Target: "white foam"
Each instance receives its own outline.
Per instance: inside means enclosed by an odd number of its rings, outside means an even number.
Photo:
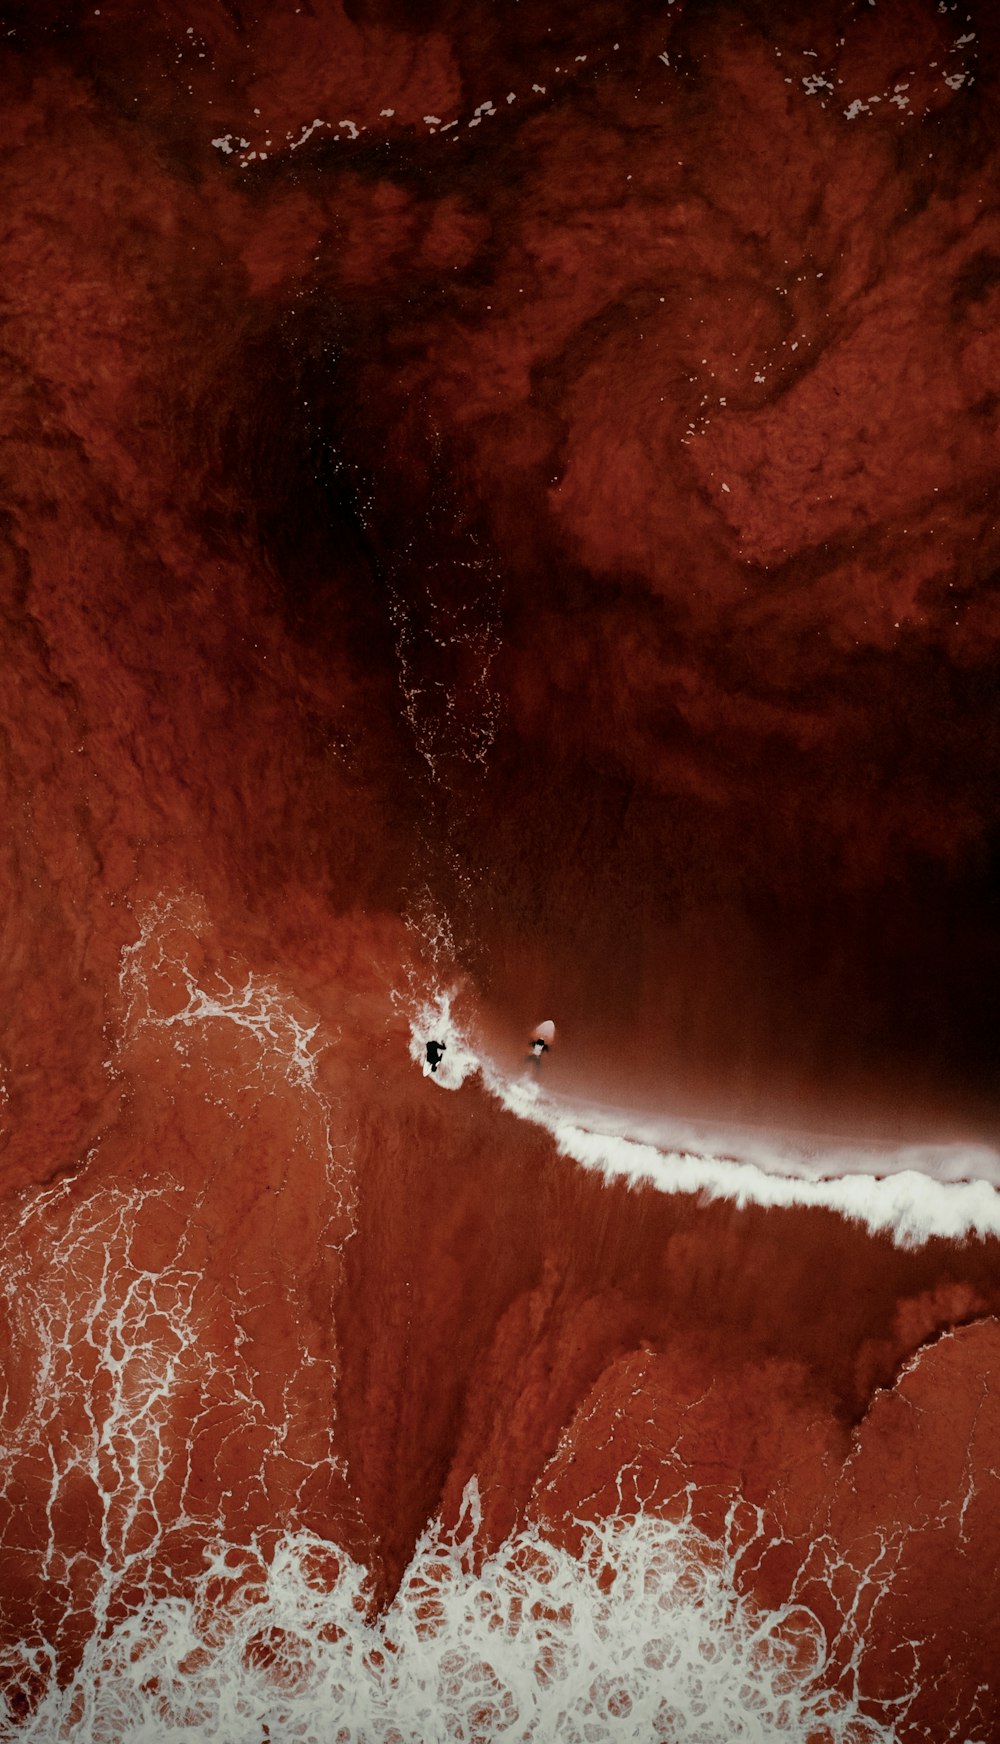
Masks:
[[[224,1035],[243,1044],[226,1064],[216,1056],[212,1070],[213,1099],[235,1112],[249,1092],[266,1095],[291,1091],[300,1099],[305,1118],[321,1139],[327,1182],[344,1218],[353,1216],[353,1188],[341,1160],[334,1100],[321,1087],[317,1073],[321,1056],[338,1043],[342,1030],[310,1011],[276,980],[257,974],[244,959],[229,953],[218,967],[199,966],[205,943],[212,944],[213,928],[203,899],[189,893],[165,897],[138,910],[139,937],[122,951],[119,981],[126,1008],[121,1058],[125,1058],[131,1043],[144,1032],[162,1036],[185,1063],[204,1054],[207,1043]]]
[[[572,1555],[532,1529],[520,1531],[490,1556],[479,1551],[479,1493],[472,1483],[454,1535],[433,1524],[421,1538],[396,1600],[382,1617],[371,1617],[366,1570],[337,1549],[305,1532],[285,1535],[268,1567],[253,1553],[214,1548],[192,1595],[151,1601],[88,1648],[67,1689],[50,1682],[41,1703],[17,1731],[24,1744],[50,1744],[64,1738],[87,1744],[162,1744],[167,1737],[212,1744],[451,1744],[616,1744],[659,1739],[675,1744],[804,1743],[821,1735],[830,1744],[893,1744],[895,1732],[862,1716],[857,1695],[826,1692],[827,1642],[812,1612],[795,1602],[769,1613],[756,1609],[740,1592],[738,1551],[697,1531],[690,1519],[614,1518],[586,1531],[580,1555]],[[47,1674],[46,1649],[37,1648],[36,1669]]]
[[[707,1198],[728,1200],[739,1206],[754,1204],[769,1207],[812,1207],[828,1209],[865,1225],[870,1231],[888,1233],[899,1247],[915,1247],[938,1235],[956,1240],[976,1235],[1000,1235],[1000,1196],[989,1181],[946,1182],[907,1168],[881,1177],[858,1173],[814,1181],[766,1172],[755,1162],[666,1151],[630,1139],[591,1132],[562,1119],[552,1127],[559,1150],[587,1166],[601,1169],[608,1176],[649,1182],[662,1190],[695,1193]]]
[[[719,1132],[665,1119],[656,1125],[676,1135],[671,1143],[635,1135],[635,1124],[624,1111],[582,1111],[545,1093],[535,1077],[507,1078],[486,1054],[478,1051],[455,1017],[453,993],[439,991],[419,1005],[411,1017],[410,1057],[423,1062],[426,1039],[435,1034],[448,1048],[434,1081],[453,1091],[474,1074],[506,1110],[551,1132],[560,1153],[611,1178],[652,1185],[657,1189],[774,1208],[799,1206],[828,1209],[891,1237],[898,1247],[915,1247],[936,1236],[957,1240],[978,1235],[1000,1236],[1000,1155],[988,1145],[906,1145],[898,1148],[853,1146],[838,1140],[796,1141],[793,1135]]]
[[[123,950],[120,983],[128,1005],[127,1026],[136,1032],[144,1027],[176,1032],[180,1038],[204,1025],[232,1025],[250,1037],[259,1056],[258,1064],[278,1065],[290,1084],[314,1092],[318,1050],[314,1045],[321,1021],[304,1022],[289,999],[274,982],[256,975],[245,965],[236,966],[231,976],[216,970],[212,989],[201,986],[184,953],[196,946],[209,925],[204,906],[197,899],[176,897],[149,906],[139,914],[140,938]],[[149,994],[149,979],[156,974],[173,976],[185,1003],[165,1012],[157,1009]]]
[[[455,990],[445,990],[430,999],[421,1002],[412,1018],[410,1031],[409,1054],[416,1064],[420,1064],[425,1077],[432,1076],[441,1088],[452,1091],[459,1089],[469,1077],[483,1071],[483,1062],[465,1035],[454,1014]],[[433,1039],[442,1043],[445,1050],[436,1068],[432,1068],[426,1057],[426,1042]]]
[[[0,1493],[36,1482],[39,1462],[47,1467],[45,1537],[36,1549],[39,1580],[61,1586],[93,1557],[123,1578],[145,1572],[166,1531],[163,1497],[170,1494],[179,1462],[175,1425],[182,1395],[190,1399],[197,1379],[213,1375],[202,1337],[205,1309],[199,1269],[180,1251],[176,1262],[153,1271],[135,1256],[143,1233],[140,1222],[173,1195],[170,1182],[123,1190],[106,1184],[101,1192],[73,1201],[69,1179],[33,1197],[8,1230],[0,1294],[9,1335],[9,1372],[22,1378],[0,1413]],[[88,1556],[65,1529],[67,1499],[82,1493],[89,1495],[98,1542]],[[93,1604],[98,1630],[104,1628],[111,1586],[97,1582]]]

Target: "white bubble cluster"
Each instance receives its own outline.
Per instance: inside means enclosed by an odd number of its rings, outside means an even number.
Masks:
[[[456,1533],[430,1527],[421,1540],[395,1600],[382,1616],[372,1616],[366,1570],[308,1534],[285,1537],[269,1566],[216,1550],[193,1597],[159,1598],[91,1644],[69,1688],[53,1687],[17,1734],[27,1744],[66,1739],[95,1744],[161,1744],[173,1738],[204,1744],[605,1744],[730,1744],[892,1744],[895,1734],[861,1713],[854,1697],[825,1690],[826,1640],[812,1613],[798,1605],[762,1613],[736,1590],[736,1558],[685,1519],[615,1518],[587,1530],[575,1556],[531,1529],[518,1532],[493,1554],[479,1554],[479,1496],[471,1483]],[[235,1582],[235,1595],[221,1605],[214,1594]]]

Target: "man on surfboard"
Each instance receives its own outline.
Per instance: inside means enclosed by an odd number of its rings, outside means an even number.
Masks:
[[[536,1025],[533,1031],[530,1047],[531,1058],[536,1065],[540,1062],[544,1054],[549,1051],[554,1041],[555,1033],[555,1024],[550,1020],[546,1020]]]

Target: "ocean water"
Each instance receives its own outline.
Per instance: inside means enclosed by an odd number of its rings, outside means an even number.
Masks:
[[[556,1449],[539,1428],[532,1484],[514,1525],[501,1530],[483,1505],[474,1464],[458,1501],[430,1515],[388,1586],[371,1515],[354,1475],[378,1457],[371,1433],[392,1444],[403,1378],[375,1398],[367,1350],[376,1328],[362,1320],[356,1354],[329,1346],[330,1310],[289,1324],[277,1374],[262,1338],[294,1276],[272,1270],[273,1218],[226,1246],[221,1273],[208,1258],[200,1230],[230,1224],[237,1181],[192,1157],[202,1210],[177,1216],[190,1185],[170,1171],[88,1192],[71,1176],[25,1199],[6,1248],[8,1390],[3,1417],[4,1531],[23,1619],[4,1649],[4,1737],[99,1744],[179,1738],[258,1744],[526,1740],[800,1741],[804,1744],[872,1744],[906,1737],[928,1643],[917,1632],[874,1697],[865,1669],[884,1648],[883,1607],[906,1589],[910,1531],[902,1501],[856,1539],[821,1506],[790,1534],[771,1501],[754,1501],[681,1443],[622,1452],[610,1491],[607,1437],[644,1396],[641,1382],[589,1398],[579,1382]],[[120,967],[129,1032],[120,1067],[158,1075],[162,1107],[188,1123],[193,1144],[228,1131],[241,1171],[263,1144],[291,1194],[306,1170],[314,1198],[301,1264],[315,1267],[316,1241],[349,1310],[354,1245],[374,1235],[365,1174],[335,1080],[321,1078],[345,1046],[343,1027],[234,960],[220,965],[206,954],[211,921],[204,903],[179,898],[149,913]],[[416,1108],[441,1112],[457,1135],[471,1097],[491,1111],[491,1145],[510,1146],[503,1122],[538,1138],[608,1194],[616,1177],[664,1203],[719,1200],[781,1220],[811,1205],[915,1255],[942,1235],[965,1237],[995,1193],[991,1183],[947,1183],[911,1172],[816,1182],[767,1171],[754,1161],[658,1150],[646,1141],[588,1129],[527,1070],[512,1081],[470,1044],[458,1015],[468,988],[423,995],[415,967],[402,994],[385,985],[381,999],[401,1095],[418,1098],[392,1135],[384,1092],[372,1128],[375,1147],[407,1145],[421,1179]],[[503,1434],[491,1327],[486,1323],[469,1346],[467,1381]],[[422,1336],[379,1295],[389,1359],[413,1360]],[[306,1523],[305,1487],[326,1470],[325,1529]],[[450,1360],[451,1337],[427,1321],[433,1375]],[[961,1545],[973,1491],[942,1504]],[[431,1032],[447,1044],[437,1073],[429,1073],[423,1047]],[[760,1575],[775,1552],[790,1559],[775,1590]],[[358,1359],[368,1371],[359,1412],[349,1381]],[[649,1391],[648,1420],[654,1446],[663,1395]],[[579,1504],[558,1492],[579,1459]],[[384,1257],[404,1273],[413,1266],[404,1242]],[[430,1260],[428,1313],[442,1263]],[[670,1472],[674,1489],[656,1500],[656,1482]],[[179,1231],[172,1253],[162,1246],[166,1223]],[[469,1180],[468,1201],[493,1190]],[[434,1222],[447,1226],[447,1188]]]
[[[644,1112],[571,1103],[567,1097],[545,1092],[540,1071],[528,1065],[511,1077],[477,1048],[453,1015],[456,993],[445,990],[418,1004],[411,1017],[410,1055],[442,1088],[454,1090],[476,1075],[504,1108],[550,1132],[562,1153],[610,1178],[652,1183],[658,1190],[770,1207],[811,1206],[831,1209],[875,1232],[888,1232],[899,1245],[917,1245],[935,1236],[953,1239],[1000,1234],[1000,1154],[991,1145],[935,1142],[874,1145],[834,1138],[692,1123],[665,1111],[654,1119]],[[436,1072],[429,1073],[424,1053],[428,1036],[443,1038],[447,1050]]]
[[[535,1530],[519,1532],[488,1555],[477,1546],[480,1500],[473,1480],[456,1529],[446,1534],[433,1522],[421,1537],[394,1601],[374,1618],[365,1570],[333,1545],[303,1533],[281,1538],[266,1565],[247,1550],[214,1547],[191,1594],[148,1602],[89,1641],[78,1670],[65,1688],[57,1688],[43,1647],[8,1663],[8,1678],[21,1677],[45,1690],[17,1738],[147,1744],[168,1738],[242,1744],[258,1740],[301,1740],[303,1744],[490,1744],[495,1740],[604,1744],[641,1738],[675,1744],[715,1744],[721,1738],[764,1744],[785,1736],[795,1744],[893,1744],[894,1730],[863,1716],[854,1694],[824,1688],[828,1644],[816,1617],[794,1600],[772,1613],[753,1607],[737,1589],[738,1552],[703,1535],[688,1519],[609,1518],[588,1529],[572,1554]]]
[[[0,35],[3,350],[0,590],[0,1735],[6,1744],[434,1744],[603,1744],[997,1744],[1000,1532],[1000,762],[997,465],[1000,398],[1000,14],[992,0],[805,0],[524,0],[415,7],[400,0],[6,2]],[[529,1026],[550,1019],[553,1049],[532,1064]]]

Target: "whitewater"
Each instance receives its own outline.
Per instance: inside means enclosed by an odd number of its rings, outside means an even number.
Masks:
[[[912,1249],[936,1237],[958,1240],[1000,1235],[1000,1153],[989,1145],[964,1143],[863,1144],[815,1135],[749,1130],[685,1121],[665,1113],[656,1117],[602,1105],[587,1107],[550,1093],[530,1068],[514,1076],[504,1072],[476,1038],[474,1024],[460,1016],[461,992],[455,987],[438,991],[410,1006],[410,1057],[443,1089],[454,1091],[473,1076],[509,1112],[549,1131],[560,1153],[610,1178],[742,1205],[821,1208],[834,1211],[876,1233],[888,1233],[896,1245]],[[445,1041],[445,1054],[432,1075],[425,1059],[426,1040],[433,1035]]]
[[[785,1604],[767,1610],[748,1591],[764,1522],[736,1498],[718,1538],[694,1521],[692,1493],[671,1517],[631,1509],[597,1521],[523,1522],[498,1546],[486,1540],[475,1478],[470,1480],[457,1526],[429,1519],[391,1604],[378,1611],[374,1571],[336,1544],[293,1526],[267,1539],[236,1542],[200,1521],[203,1567],[197,1578],[176,1581],[115,1541],[88,1600],[96,1624],[68,1675],[46,1639],[29,1638],[5,1657],[0,1740],[9,1744],[351,1744],[648,1744],[774,1744],[893,1744],[917,1688],[917,1665],[878,1719],[866,1712],[856,1674],[866,1642],[862,1593],[891,1577],[891,1571],[822,1564],[823,1546],[810,1546]],[[741,1203],[826,1205],[914,1246],[932,1234],[997,1228],[996,1193],[990,1181],[948,1181],[900,1164],[896,1174],[809,1179],[792,1171],[826,1166],[834,1152],[797,1152],[791,1142],[738,1157],[664,1146],[613,1129],[614,1110],[570,1108],[530,1075],[504,1076],[456,1015],[457,997],[445,992],[411,1009],[408,1051],[415,1066],[427,1072],[426,1039],[433,1033],[447,1044],[433,1083],[450,1093],[475,1077],[510,1114],[548,1129],[560,1152],[608,1176]],[[145,1500],[155,1509],[167,1391],[152,1368],[146,1387],[129,1395],[128,1447],[153,1449],[120,1474],[131,1519]],[[270,1003],[266,1010],[240,995],[237,1026],[274,1050],[281,1069],[310,1106],[317,1090]],[[236,1022],[229,1004],[206,1006],[186,985],[179,1025]],[[799,1593],[817,1583],[838,1595],[839,1624],[831,1638]],[[170,1372],[195,1343],[187,1295],[176,1302],[177,1339],[163,1357]],[[151,1022],[141,1001],[134,1022]]]
[[[434,1521],[422,1535],[396,1598],[382,1616],[373,1615],[364,1567],[311,1534],[287,1534],[271,1559],[214,1545],[193,1595],[158,1598],[90,1642],[69,1686],[58,1688],[45,1646],[31,1648],[20,1670],[49,1685],[33,1715],[17,1727],[0,1723],[0,1737],[25,1744],[164,1744],[447,1744],[627,1744],[774,1744],[893,1744],[895,1730],[864,1716],[855,1692],[823,1688],[829,1646],[809,1608],[795,1602],[765,1613],[737,1590],[743,1549],[707,1538],[688,1518],[615,1517],[586,1528],[581,1551],[573,1555],[533,1528],[517,1532],[491,1554],[479,1551],[480,1500],[473,1480],[453,1533]]]

